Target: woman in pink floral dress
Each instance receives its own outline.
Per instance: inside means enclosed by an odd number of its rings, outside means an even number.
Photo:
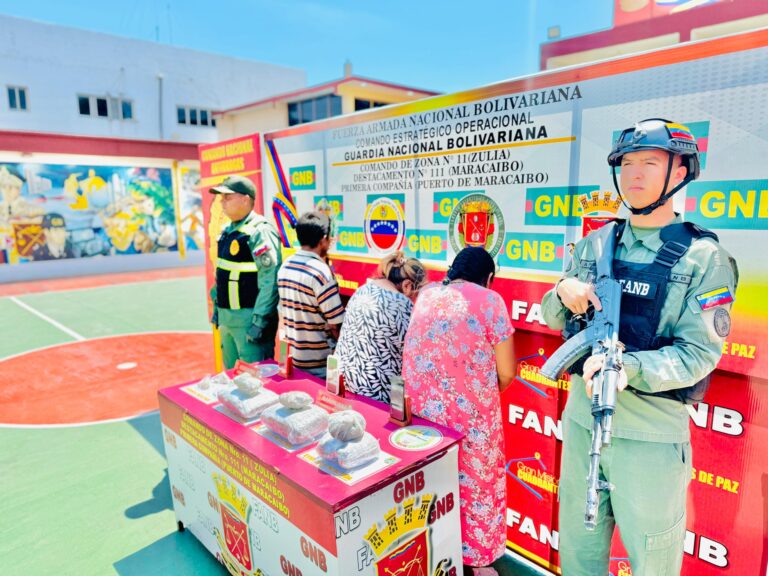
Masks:
[[[499,294],[489,289],[494,276],[495,262],[485,249],[470,247],[463,250],[457,255],[442,284],[433,283],[423,288],[414,307],[404,346],[403,375],[414,412],[427,419],[452,428],[464,434],[459,453],[460,503],[464,564],[469,567],[486,567],[504,554],[506,539],[506,483],[500,393],[514,378],[514,354],[511,337],[513,332],[506,306]],[[476,574],[494,574],[492,570],[478,570]]]

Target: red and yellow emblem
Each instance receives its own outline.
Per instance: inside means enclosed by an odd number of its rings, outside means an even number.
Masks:
[[[498,254],[503,245],[505,228],[503,215],[498,205],[489,197],[484,194],[475,193],[465,197],[455,206],[449,221],[449,236],[452,248],[457,253],[462,249],[469,246],[485,248],[494,257]]]
[[[383,528],[375,523],[366,534],[365,539],[378,558],[376,562],[377,576],[430,576],[429,567],[430,549],[427,524],[430,506],[434,498],[433,494],[422,494],[419,498],[418,505],[415,497],[403,500],[402,509],[394,508],[385,515]]]
[[[253,570],[253,560],[249,528],[246,522],[250,509],[250,505],[245,497],[234,483],[225,476],[214,473],[213,478],[218,497],[222,523],[222,530],[215,529],[214,532],[221,551],[221,561],[231,574],[235,576],[251,575]]]
[[[610,191],[593,191],[589,195],[585,194],[579,197],[579,201],[582,209],[582,237],[586,236],[590,233],[600,228],[612,220],[617,216],[622,203],[620,197],[616,196]]]

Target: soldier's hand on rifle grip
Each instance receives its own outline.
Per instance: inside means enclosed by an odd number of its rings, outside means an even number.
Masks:
[[[594,306],[596,310],[602,310],[602,305],[598,297],[595,292],[595,288],[593,284],[589,284],[572,277],[568,277],[559,281],[556,288],[556,293],[563,305],[575,314],[582,315],[586,313],[590,303]]]
[[[586,385],[586,393],[588,397],[592,398],[592,379],[594,375],[600,371],[603,366],[605,359],[605,354],[596,354],[591,356],[584,362],[583,371],[583,375]],[[619,373],[618,391],[622,391],[627,387],[628,379],[626,372],[623,367],[622,367]]]

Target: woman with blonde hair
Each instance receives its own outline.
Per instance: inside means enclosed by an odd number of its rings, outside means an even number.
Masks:
[[[379,263],[377,274],[355,292],[346,308],[346,316],[335,353],[340,359],[347,389],[354,393],[363,395],[385,402],[390,401],[390,388],[389,377],[401,373],[403,344],[415,300],[419,290],[426,281],[427,271],[418,259],[405,257],[404,253],[399,251],[383,258]]]

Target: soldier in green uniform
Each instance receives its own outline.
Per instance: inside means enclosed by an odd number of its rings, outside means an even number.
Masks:
[[[631,215],[627,221],[608,223],[617,239],[613,262],[614,277],[622,284],[620,339],[626,347],[614,419],[612,444],[603,448],[599,478],[614,485],[612,492],[602,492],[595,530],[585,529],[584,518],[591,433],[591,377],[600,371],[605,356],[595,355],[582,359],[571,369],[572,386],[563,416],[564,440],[559,491],[559,551],[564,576],[594,576],[607,575],[611,538],[617,525],[630,559],[633,576],[679,575],[681,569],[686,523],[686,493],[692,470],[687,404],[702,399],[710,375],[721,357],[723,343],[730,330],[730,309],[737,281],[736,264],[713,233],[681,220],[672,208],[671,196],[699,174],[699,156],[695,139],[685,126],[660,119],[649,119],[623,131],[607,159],[614,172],[614,183]],[[582,240],[575,245],[569,269],[542,301],[542,313],[549,327],[562,330],[566,338],[583,327],[583,316],[601,305],[594,291],[595,258],[589,241]],[[615,172],[620,166],[620,187]]]
[[[218,255],[216,269],[216,284],[211,293],[214,307],[212,322],[219,327],[224,365],[228,369],[233,367],[238,359],[248,362],[255,362],[274,357],[274,347],[278,321],[278,295],[276,279],[281,260],[280,241],[274,226],[262,216],[253,212],[256,189],[251,179],[240,176],[231,176],[218,186],[210,189],[211,193],[220,195],[223,212],[231,221],[218,239]]]

